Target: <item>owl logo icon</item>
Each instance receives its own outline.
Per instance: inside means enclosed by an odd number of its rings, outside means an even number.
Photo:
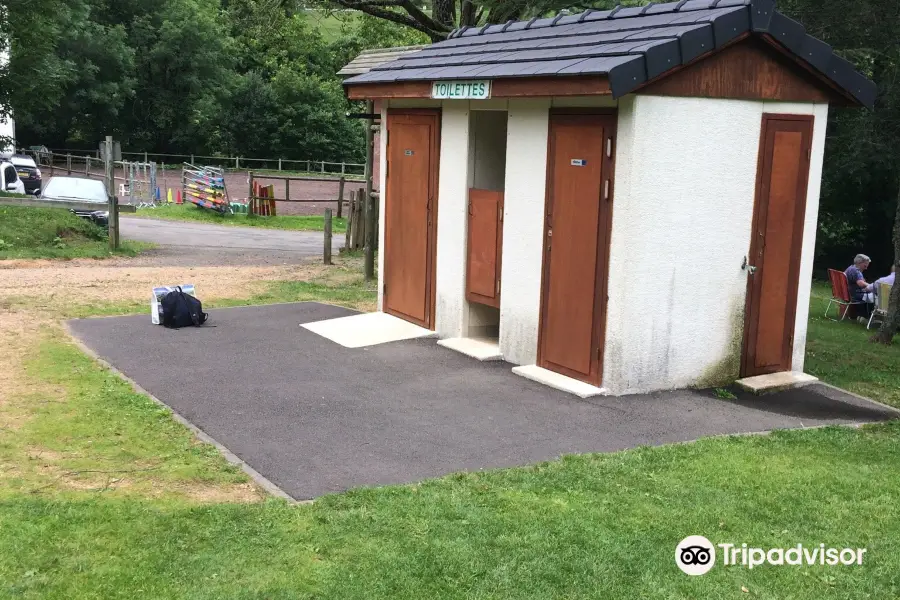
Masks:
[[[706,537],[694,535],[684,539],[677,545],[675,555],[675,560],[678,567],[685,573],[692,576],[702,575],[708,572],[715,564],[715,547]]]

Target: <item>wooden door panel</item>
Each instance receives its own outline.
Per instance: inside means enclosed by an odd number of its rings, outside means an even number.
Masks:
[[[548,166],[548,182],[543,291],[538,364],[546,368],[599,385],[601,374],[602,329],[605,323],[606,287],[609,233],[611,210],[603,190],[611,185],[613,159],[604,151],[613,144],[614,117],[597,115],[551,115]]]
[[[469,194],[467,284],[467,300],[498,307],[500,303],[500,290],[502,235],[503,192],[474,189],[470,189]]]
[[[437,163],[434,149],[437,135],[437,114],[394,114],[388,113],[388,169],[385,226],[385,243],[384,304],[385,311],[427,327],[433,324],[433,262],[434,231],[432,213]]]
[[[758,269],[749,276],[742,375],[747,376],[790,370],[792,366],[793,338],[808,179],[813,119],[806,116],[764,115],[761,139],[757,191],[750,256],[750,263]]]

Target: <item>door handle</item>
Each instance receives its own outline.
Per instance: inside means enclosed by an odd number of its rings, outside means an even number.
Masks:
[[[752,276],[757,270],[756,266],[749,265],[748,257],[745,255],[741,266],[742,270],[746,270]]]

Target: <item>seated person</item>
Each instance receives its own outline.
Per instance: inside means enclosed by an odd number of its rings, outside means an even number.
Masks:
[[[872,293],[867,293],[866,290],[870,285],[865,280],[863,273],[869,266],[872,260],[864,254],[858,254],[854,259],[854,263],[845,270],[844,273],[847,279],[850,297],[852,302],[864,302],[868,305],[874,303],[874,298]]]
[[[878,279],[866,287],[865,290],[867,297],[872,292],[876,297],[879,292],[881,284],[886,284],[890,286],[894,286],[896,265],[892,265],[890,274],[884,277]]]

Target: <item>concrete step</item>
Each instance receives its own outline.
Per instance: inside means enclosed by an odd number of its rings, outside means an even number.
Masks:
[[[589,384],[540,367],[536,365],[529,365],[516,367],[512,369],[513,373],[558,390],[573,394],[581,398],[587,398],[607,394],[606,390]]]
[[[450,338],[437,341],[438,345],[448,348],[480,361],[501,361],[503,357],[499,347],[499,341],[495,338]]]
[[[744,378],[735,382],[738,387],[746,391],[759,395],[802,387],[817,382],[819,378],[800,372],[795,372],[789,371]]]

